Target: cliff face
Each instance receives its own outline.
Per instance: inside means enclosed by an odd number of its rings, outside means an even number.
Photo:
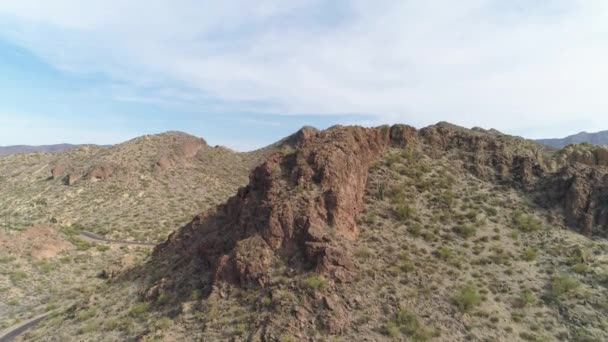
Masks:
[[[289,154],[280,153],[271,157],[252,172],[248,186],[243,188],[225,204],[219,207],[216,212],[197,217],[193,222],[170,236],[168,240],[156,249],[155,255],[178,255],[181,260],[201,259],[210,269],[213,281],[226,281],[243,285],[253,283],[263,285],[268,282],[268,271],[272,263],[279,259],[292,262],[296,266],[313,269],[339,281],[350,281],[354,271],[348,251],[341,246],[341,241],[355,239],[357,235],[356,217],[362,210],[362,201],[370,164],[380,156],[392,141],[397,144],[407,144],[409,139],[404,132],[416,132],[411,128],[396,125],[392,130],[387,127],[372,129],[357,127],[338,127],[322,132],[307,131],[300,134],[296,152]]]
[[[207,275],[207,286],[225,282],[241,285],[255,285],[264,287],[270,280],[269,273],[272,265],[278,263],[288,264],[296,270],[313,270],[338,282],[349,282],[355,273],[349,250],[344,243],[356,239],[358,234],[356,219],[363,209],[363,199],[370,165],[382,156],[388,147],[417,149],[431,156],[448,154],[464,163],[466,169],[481,178],[516,187],[536,195],[540,204],[562,211],[569,225],[587,234],[605,234],[608,214],[606,182],[606,170],[597,166],[568,164],[556,172],[549,165],[554,165],[540,153],[538,146],[522,139],[498,134],[468,130],[446,124],[439,124],[418,131],[412,127],[400,125],[374,128],[348,127],[336,127],[320,132],[307,129],[299,134],[294,153],[283,152],[275,154],[251,173],[249,184],[215,211],[196,217],[192,222],[171,235],[166,242],[156,247],[154,257],[178,268],[185,266]],[[176,286],[167,280],[149,290],[147,296],[154,297],[165,287]]]

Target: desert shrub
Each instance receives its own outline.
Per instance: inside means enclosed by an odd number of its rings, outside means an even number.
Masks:
[[[291,335],[282,335],[279,340],[281,342],[296,342],[299,340],[297,339]]]
[[[542,224],[539,219],[531,215],[526,214],[518,210],[513,217],[513,223],[517,229],[523,232],[532,232],[537,231],[541,228]]]
[[[558,275],[560,276],[555,276],[551,279],[550,288],[550,295],[555,298],[559,298],[565,295],[573,292],[580,287],[580,283],[575,279],[567,275]]]
[[[77,315],[77,317],[79,321],[85,321],[90,319],[91,318],[95,317],[95,316],[97,313],[97,309],[93,307],[90,308],[82,311],[80,311]]]
[[[190,298],[193,300],[198,300],[202,298],[202,294],[201,290],[195,289],[194,291],[193,289],[190,295]]]
[[[136,317],[141,317],[145,315],[149,312],[149,304],[146,302],[138,302],[133,305],[130,311],[131,316]]]
[[[439,195],[437,199],[439,204],[444,207],[451,208],[453,205],[455,201],[456,196],[452,191],[448,190],[443,192]]]
[[[16,260],[16,258],[12,256],[2,256],[4,257],[0,257],[0,263],[8,263]]]
[[[460,288],[452,298],[452,302],[460,311],[465,312],[470,311],[474,307],[481,303],[481,297],[476,287],[471,284],[469,284],[461,288]]]
[[[572,271],[579,274],[586,274],[589,270],[589,265],[583,262],[579,263],[578,263],[573,266],[572,267]]]
[[[419,223],[415,223],[411,225],[410,225],[407,230],[412,236],[416,237],[420,236],[420,235],[422,231],[422,225]]]
[[[453,228],[453,231],[458,235],[464,238],[469,238],[475,236],[476,232],[476,228],[471,225],[467,224],[465,225],[458,225]]]
[[[414,218],[416,214],[416,209],[405,203],[399,203],[395,206],[394,211],[395,215],[398,220],[403,221],[407,221]]]
[[[13,283],[17,283],[26,279],[27,278],[27,274],[25,272],[21,271],[15,271],[11,273],[10,273],[9,277],[10,279]]]
[[[536,248],[530,247],[525,249],[522,255],[522,259],[529,262],[535,260],[538,252]]]
[[[389,336],[395,338],[402,334],[408,336],[408,341],[427,341],[431,339],[433,334],[428,328],[421,323],[416,315],[406,310],[400,309],[395,315],[385,326],[385,333]]]
[[[413,262],[412,262],[407,254],[403,253],[400,257],[400,259],[398,265],[399,269],[404,273],[408,273],[413,271],[415,270],[415,266]]]
[[[536,300],[535,293],[528,289],[524,289],[526,290],[522,291],[516,301],[516,307],[520,308],[524,308],[534,303]]]
[[[357,258],[365,260],[369,259],[373,254],[373,253],[369,248],[364,246],[356,250],[356,251],[354,254]]]
[[[96,247],[97,250],[101,252],[104,252],[109,250],[110,248],[110,246],[105,244],[98,244]]]
[[[326,288],[327,286],[327,281],[323,276],[316,274],[312,274],[306,278],[304,282],[306,286],[310,289],[315,290],[322,290]]]
[[[166,330],[172,326],[173,325],[173,321],[169,318],[167,317],[163,317],[156,321],[154,325],[157,330],[162,330],[160,331]]]

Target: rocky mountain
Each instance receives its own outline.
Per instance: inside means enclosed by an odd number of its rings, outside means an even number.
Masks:
[[[536,141],[539,143],[557,148],[562,148],[570,144],[575,144],[588,143],[596,145],[608,145],[608,131],[601,131],[594,133],[582,132],[564,138],[558,139],[540,139]]]
[[[574,145],[551,155],[544,147],[528,140],[481,129],[468,130],[445,122],[418,130],[405,124],[372,128],[336,126],[323,131],[307,128],[255,155],[237,155],[253,167],[239,189],[217,201],[218,206],[197,209],[200,213],[176,230],[150,252],[124,250],[122,259],[108,256],[108,263],[95,262],[100,277],[90,281],[70,303],[25,335],[25,339],[87,340],[194,341],[406,340],[419,341],[557,340],[600,341],[608,339],[608,268],[605,261],[608,256],[608,169],[605,162],[605,148]],[[184,174],[176,171],[196,162],[212,149],[202,141],[172,134],[173,142],[136,159],[106,158],[106,152],[97,152],[83,164],[54,159],[53,179],[45,181],[68,188],[95,186],[120,179],[132,179],[134,171],[158,178],[175,171],[181,178],[203,170],[189,167]],[[215,172],[230,159],[223,153]],[[143,221],[141,211],[130,223]],[[129,208],[135,204],[122,201],[121,207]]]
[[[0,146],[0,156],[22,153],[36,153],[34,152],[43,153],[62,152],[77,148],[79,147],[79,145],[63,144],[56,144],[54,145],[28,146],[29,145],[2,146]]]

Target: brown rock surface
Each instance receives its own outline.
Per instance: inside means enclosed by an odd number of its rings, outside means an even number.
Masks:
[[[51,178],[54,179],[59,179],[64,175],[67,170],[67,166],[64,164],[58,164],[51,168]]]
[[[111,163],[102,163],[104,164],[95,165],[90,168],[87,172],[84,177],[86,180],[94,182],[106,179],[113,176],[116,172],[117,166]]]
[[[182,142],[176,147],[162,154],[154,166],[154,170],[157,172],[163,172],[192,158],[195,157],[199,150],[207,146],[205,140],[198,138],[191,137]]]
[[[436,125],[425,128],[420,131],[420,135],[425,144],[437,153],[442,153],[446,151],[457,151],[466,163],[468,169],[476,175],[485,179],[496,179],[500,181],[513,181],[517,184],[529,188],[547,171],[544,159],[539,153],[522,139],[513,137],[469,130],[446,123],[441,123]]]
[[[355,219],[362,209],[362,202],[369,166],[388,147],[390,140],[388,127],[369,129],[358,127],[337,127],[326,131],[303,134],[297,152],[290,154],[277,153],[252,172],[249,184],[214,213],[198,217],[191,223],[169,237],[168,241],[159,246],[155,252],[157,258],[166,255],[178,255],[179,263],[192,262],[194,255],[210,268],[213,280],[262,285],[268,282],[268,270],[273,261],[277,258],[297,264],[301,267],[310,267],[338,281],[347,281],[352,278],[354,270],[349,251],[342,247],[341,240],[353,240],[358,235]],[[293,260],[296,255],[304,256],[304,260]]]
[[[0,248],[6,249],[9,253],[32,257],[36,259],[47,259],[54,258],[63,251],[71,248],[71,245],[63,239],[57,231],[46,225],[35,225],[15,235],[8,236],[0,231]]]

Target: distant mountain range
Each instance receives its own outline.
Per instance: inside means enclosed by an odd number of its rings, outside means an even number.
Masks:
[[[53,145],[49,145],[35,146],[24,145],[4,146],[0,146],[0,156],[8,155],[12,154],[21,153],[46,152],[61,152],[73,149],[78,147],[81,145],[63,144],[57,144]]]
[[[608,131],[602,131],[594,133],[583,132],[563,138],[559,139],[541,139],[535,140],[539,143],[557,148],[561,148],[566,146],[570,144],[576,144],[585,142],[597,145],[608,145]]]

